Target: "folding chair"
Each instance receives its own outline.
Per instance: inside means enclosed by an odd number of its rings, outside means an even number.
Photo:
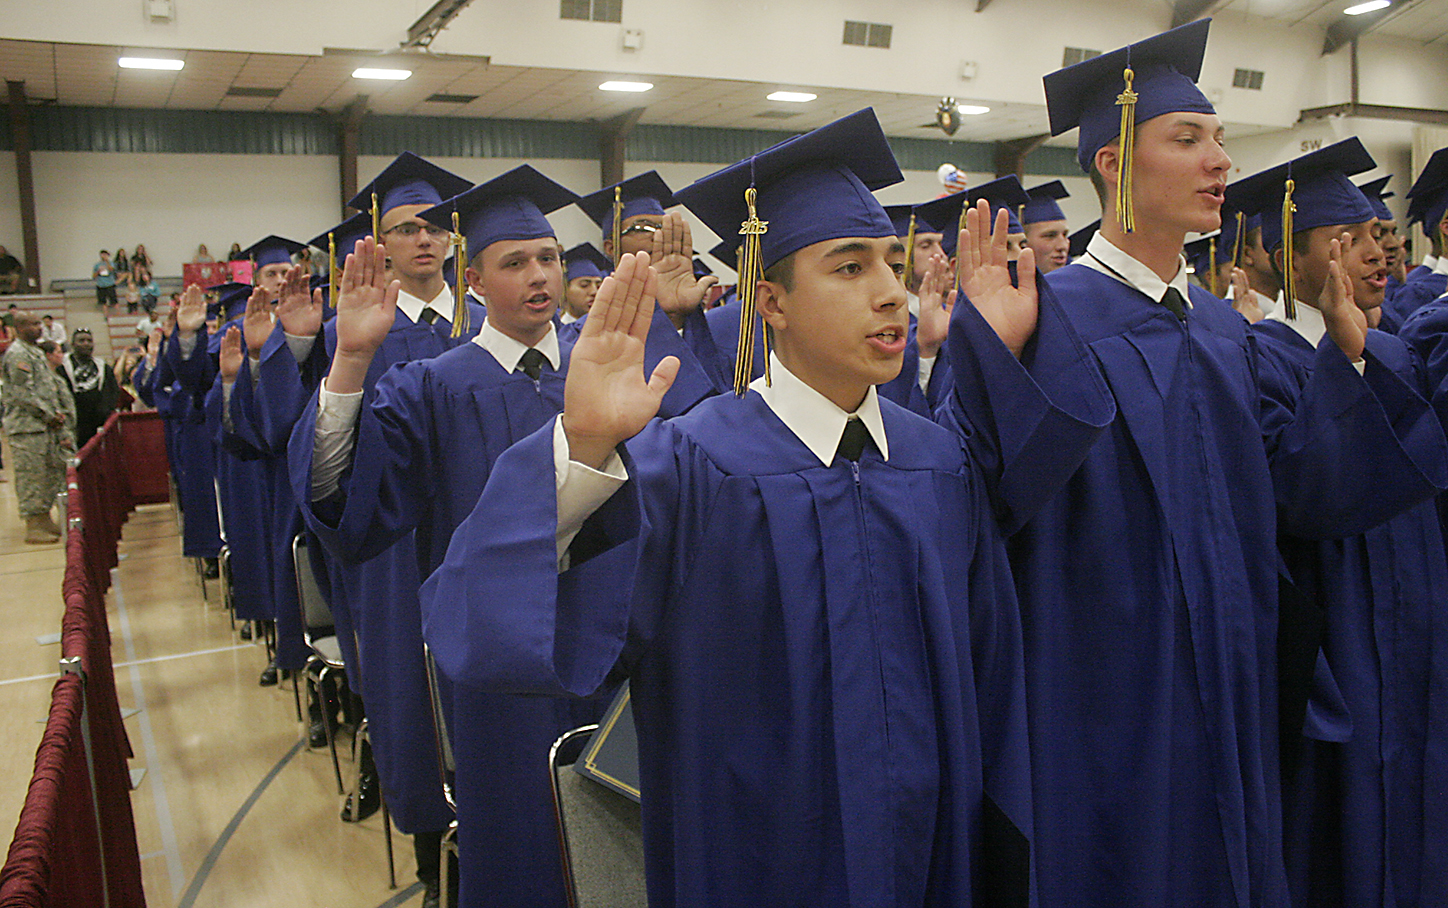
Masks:
[[[449,908],[449,879],[451,865],[458,857],[456,807],[453,784],[456,766],[448,728],[439,679],[439,673],[429,648],[424,642],[424,655],[434,722],[435,740],[438,756],[444,798],[455,816],[441,838],[440,868],[440,893],[439,908]]]
[[[297,534],[291,542],[302,618],[304,641],[312,652],[301,674],[306,679],[309,703],[317,702],[324,717],[323,725],[325,729],[339,795],[346,793],[341,774],[332,722],[326,719],[323,686],[325,679],[335,672],[345,673],[345,666],[330,607],[322,593],[313,571],[304,534]],[[384,790],[381,794],[382,817],[391,886],[396,888],[391,821]],[[366,740],[365,721],[359,728],[353,740],[353,758],[357,771],[354,781],[356,796],[360,798],[361,765],[357,750],[359,740]],[[311,670],[314,664],[320,667],[314,680]]]
[[[564,733],[550,748],[549,765],[567,896],[572,908],[647,908],[640,804],[577,772],[573,768],[598,726],[589,724]]]

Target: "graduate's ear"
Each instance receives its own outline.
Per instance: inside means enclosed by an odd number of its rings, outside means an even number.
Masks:
[[[1270,254],[1271,261],[1274,269],[1278,275],[1284,275],[1285,251],[1285,247],[1280,247]]]
[[[602,240],[603,251],[604,255],[611,261],[616,261],[614,254],[614,249],[611,237],[607,237]]]
[[[776,330],[787,329],[787,319],[783,307],[783,302],[788,293],[780,283],[760,278],[756,285],[756,307],[764,321]]]
[[[484,292],[482,278],[480,270],[469,265],[464,271],[464,278],[469,288],[480,298],[486,298]]]
[[[1120,169],[1120,142],[1111,142],[1099,149],[1096,153],[1093,160],[1093,167],[1101,181],[1103,192],[1109,199],[1118,184]]]

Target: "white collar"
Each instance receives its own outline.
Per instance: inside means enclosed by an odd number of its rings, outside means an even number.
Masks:
[[[573,316],[570,312],[565,311],[560,314],[560,324],[570,324],[578,320],[578,317]]]
[[[444,285],[441,291],[431,301],[425,301],[405,291],[400,291],[397,304],[398,309],[414,323],[419,322],[424,311],[430,309],[436,311],[441,318],[450,322],[453,314],[453,301],[451,288]]]
[[[871,386],[859,408],[851,415],[793,374],[771,352],[770,356],[771,384],[766,386],[763,376],[754,380],[749,387],[759,394],[774,413],[807,448],[828,468],[833,462],[848,419],[853,414],[863,422],[884,459],[888,461],[888,443],[880,410],[876,388]]]
[[[919,315],[919,299],[918,295],[907,290],[907,301],[909,313],[918,319]]]
[[[1433,268],[1434,274],[1448,274],[1448,256],[1436,258]]]
[[[1138,290],[1151,299],[1160,302],[1170,286],[1180,293],[1188,308],[1192,308],[1184,257],[1178,256],[1179,265],[1175,275],[1170,282],[1163,282],[1157,274],[1112,243],[1098,232],[1088,244],[1087,253],[1076,261],[1100,272],[1109,275]]]
[[[1436,270],[1439,263],[1439,259],[1431,254],[1428,254],[1423,257],[1422,266],[1430,270]]]
[[[492,355],[504,370],[511,373],[517,370],[520,360],[529,347],[503,333],[493,326],[490,318],[484,320],[482,328],[472,341]],[[560,367],[561,357],[558,337],[550,320],[546,334],[535,346],[545,357],[555,371]]]
[[[1268,317],[1278,310],[1278,300],[1261,293],[1253,288],[1252,292],[1255,298],[1259,308],[1264,317]]]
[[[1295,306],[1296,318],[1289,318],[1286,311],[1285,294],[1280,292],[1274,304],[1274,310],[1264,318],[1283,323],[1291,327],[1315,349],[1327,332],[1324,317],[1318,309],[1299,301]]]

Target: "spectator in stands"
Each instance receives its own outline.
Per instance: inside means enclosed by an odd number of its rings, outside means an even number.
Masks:
[[[143,244],[137,244],[131,258],[131,269],[138,285],[142,284],[141,275],[143,271],[148,274],[152,269],[152,261]]]
[[[246,260],[246,256],[239,243],[234,242],[228,254],[228,261]]]
[[[195,263],[208,263],[215,262],[214,257],[209,252],[205,244],[199,244],[197,251],[192,261]]]
[[[10,294],[21,293],[28,289],[26,285],[26,277],[23,264],[4,247],[0,245],[0,294]]]
[[[68,378],[74,397],[76,444],[81,447],[96,433],[116,408],[119,386],[111,370],[104,361],[94,355],[94,337],[88,329],[80,328],[75,331],[72,337],[73,350],[63,358],[63,369]]]
[[[131,265],[131,261],[124,248],[118,248],[114,257],[114,263],[118,284],[130,271]]]
[[[159,293],[159,287],[149,267],[140,270],[136,280],[140,291],[140,306],[148,315],[154,311],[158,301]]]
[[[53,316],[47,314],[42,317],[42,340],[52,342],[63,349],[65,345],[66,336],[64,327],[54,322]]]
[[[123,275],[126,310],[128,314],[133,314],[138,310],[140,303],[140,291],[137,282],[133,273],[128,272]]]
[[[93,267],[93,279],[96,287],[97,305],[107,311],[117,303],[116,290],[116,265],[112,262],[109,252],[102,249],[99,254],[99,260]]]
[[[63,486],[66,460],[73,449],[73,436],[67,423],[66,398],[62,396],[62,383],[54,377],[44,353],[36,344],[40,340],[41,320],[33,312],[18,312],[15,317],[17,340],[6,352],[0,369],[3,373],[4,431],[14,456],[14,473],[19,510],[27,528],[26,542],[37,544],[54,542],[61,533],[51,514],[55,498]],[[67,436],[72,440],[69,449],[63,444]]]
[[[136,334],[139,344],[144,348],[152,329],[160,325],[161,319],[154,315],[153,311],[147,311],[135,325]]]

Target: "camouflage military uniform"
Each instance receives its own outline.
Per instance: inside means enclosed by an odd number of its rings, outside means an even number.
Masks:
[[[63,486],[67,459],[74,454],[74,405],[62,379],[53,371],[39,346],[17,339],[5,352],[2,365],[4,414],[2,427],[12,449],[16,492],[22,518],[48,513]],[[58,414],[68,420],[57,427],[49,424]]]

